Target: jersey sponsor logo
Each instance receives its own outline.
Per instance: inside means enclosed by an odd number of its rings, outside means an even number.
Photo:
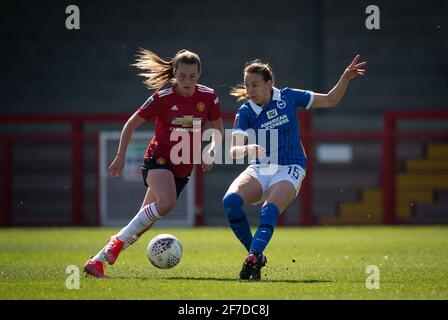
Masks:
[[[265,123],[261,124],[261,129],[272,129],[280,126],[284,124],[289,122],[289,119],[287,115],[286,114],[279,117],[273,119]]]
[[[280,109],[282,109],[286,107],[286,102],[282,100],[278,100],[277,103],[277,107]]]
[[[166,164],[166,160],[164,158],[160,157],[156,160],[157,165],[164,165]]]
[[[204,103],[200,102],[196,105],[197,110],[201,112],[202,112],[204,111],[206,107]]]
[[[269,110],[267,113],[268,120],[269,119],[271,119],[277,116],[278,114],[276,109],[272,109],[274,110]]]
[[[179,110],[177,106],[178,105],[174,105],[171,109],[173,111],[178,111]]]
[[[200,125],[202,121],[202,118],[196,118],[192,116],[185,116],[181,117],[178,117],[173,119],[171,123],[172,124],[181,126],[185,128],[186,127],[193,127],[193,124],[197,124]]]

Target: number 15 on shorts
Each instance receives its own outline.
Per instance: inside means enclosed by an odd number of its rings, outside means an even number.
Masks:
[[[288,174],[295,179],[298,180],[300,175],[300,170],[298,166],[294,166],[290,165],[289,167],[288,165]]]

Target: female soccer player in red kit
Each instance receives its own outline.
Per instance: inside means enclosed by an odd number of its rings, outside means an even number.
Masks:
[[[142,172],[144,183],[148,188],[140,210],[127,226],[110,238],[107,244],[98,254],[87,261],[83,268],[86,273],[99,278],[105,278],[103,262],[107,261],[110,265],[114,264],[121,251],[132,244],[158,220],[171,211],[176,206],[176,200],[187,183],[194,166],[191,154],[195,151],[190,149],[190,162],[184,163],[172,159],[170,155],[172,149],[179,141],[170,138],[173,133],[187,133],[190,137],[190,143],[193,139],[193,132],[198,129],[203,130],[205,123],[209,120],[211,128],[219,130],[223,136],[223,127],[219,102],[214,90],[197,83],[201,72],[201,63],[198,54],[185,50],[179,51],[171,61],[165,61],[151,51],[142,49],[135,65],[143,71],[142,76],[146,77],[145,83],[147,87],[156,91],[129,119],[122,130],[118,151],[116,156],[109,168],[110,175],[117,178],[124,167],[126,150],[135,129],[146,122],[156,118],[155,135],[150,142],[145,154]],[[215,136],[213,136],[209,152],[211,156],[214,154]],[[214,165],[202,163],[202,171],[208,171]],[[162,90],[171,81],[172,85]]]

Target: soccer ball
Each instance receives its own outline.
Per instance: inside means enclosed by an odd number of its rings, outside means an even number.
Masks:
[[[159,234],[150,241],[147,248],[147,255],[151,263],[156,267],[162,269],[167,269],[171,268],[175,266],[179,263],[182,256],[183,251],[181,242],[174,236],[170,234]]]

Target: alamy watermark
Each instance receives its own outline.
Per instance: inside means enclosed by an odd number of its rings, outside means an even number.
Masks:
[[[365,21],[365,25],[368,30],[380,30],[380,8],[376,5],[370,5],[366,7],[365,12],[368,16]],[[79,30],[80,28],[80,8],[76,5],[70,5],[66,7],[65,13],[70,15],[66,18],[65,25],[68,30],[74,30],[72,29]]]
[[[74,5],[70,5],[66,7],[65,13],[70,15],[66,18],[65,25],[68,30],[70,30],[74,29],[79,30],[80,28],[80,10],[78,6]]]
[[[374,30],[372,29],[379,30],[380,28],[380,10],[378,6],[374,5],[370,5],[366,7],[365,13],[370,15],[366,18],[365,25],[368,30]]]
[[[185,164],[236,164],[245,164],[245,156],[233,158],[230,152],[232,146],[257,145],[266,152],[266,157],[258,158],[258,154],[247,154],[250,165],[258,159],[260,164],[260,172],[264,175],[271,175],[277,172],[278,166],[278,152],[279,148],[278,137],[278,129],[261,129],[257,130],[251,129],[246,130],[243,134],[234,134],[234,130],[230,129],[224,130],[224,138],[220,131],[212,128],[205,130],[202,134],[200,123],[193,123],[192,128],[173,128],[170,137],[170,141],[177,143],[171,148],[170,155],[170,160],[174,165]],[[209,142],[210,139],[214,140],[201,149],[202,142]],[[213,142],[215,145],[212,157],[209,152],[213,146]],[[224,145],[225,155],[222,154],[222,144],[224,140]],[[301,147],[299,143],[297,147]]]
[[[80,288],[80,272],[79,268],[75,265],[68,265],[65,271],[69,276],[66,278],[65,285],[67,289],[72,290],[74,289],[79,290]]]
[[[366,280],[365,285],[368,290],[376,289],[380,289],[380,270],[378,266],[374,265],[370,265],[366,267],[365,273],[369,275]]]

